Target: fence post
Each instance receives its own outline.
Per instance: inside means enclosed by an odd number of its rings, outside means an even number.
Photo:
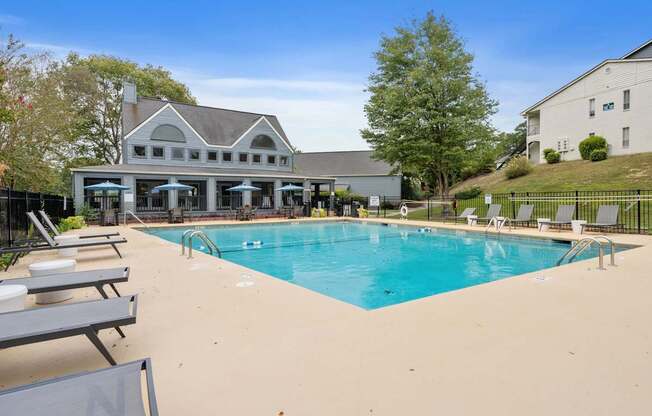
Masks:
[[[383,218],[386,218],[386,208],[387,206],[386,201],[386,197],[387,196],[383,195]]]
[[[431,216],[430,209],[431,209],[430,202],[430,196],[428,196],[427,199],[427,220],[429,221],[431,220]]]
[[[637,190],[637,231],[639,235],[641,232],[641,201],[640,197],[641,193],[641,189]]]
[[[578,220],[579,218],[579,191],[576,190],[575,193],[575,210],[574,217],[575,215],[575,220]]]
[[[514,197],[515,199],[515,193],[513,190],[511,193],[511,199],[512,213],[511,218],[516,218],[515,202]]]
[[[9,247],[13,245],[12,221],[13,216],[12,213],[12,189],[10,186],[8,189],[7,187],[8,202],[8,206],[7,204],[8,210],[7,222],[8,230],[8,239]]]

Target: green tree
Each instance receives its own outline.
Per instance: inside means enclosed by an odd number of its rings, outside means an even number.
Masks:
[[[170,72],[162,68],[149,65],[141,66],[131,61],[111,56],[101,55],[93,55],[83,58],[72,52],[61,67],[63,75],[63,87],[78,116],[78,121],[74,127],[77,133],[77,156],[97,159],[110,164],[119,163],[122,156],[121,151],[122,127],[121,123],[123,82],[129,80],[136,84],[139,95],[192,104],[196,103],[187,86],[173,79]]]
[[[486,143],[495,140],[488,118],[495,112],[496,102],[490,99],[483,84],[473,73],[473,56],[464,50],[464,44],[444,17],[435,17],[431,11],[423,21],[414,21],[410,27],[397,27],[394,36],[383,36],[380,49],[375,54],[378,69],[370,77],[368,90],[372,94],[365,108],[369,127],[361,131],[362,137],[368,141],[374,150],[375,157],[386,161],[404,173],[421,179],[430,185],[434,185],[441,194],[448,194],[448,189],[468,158],[473,157],[476,149],[484,148]]]
[[[512,155],[517,152],[525,149],[526,144],[527,130],[526,122],[522,122],[516,126],[512,132],[507,133],[503,132],[498,135],[498,152],[500,156],[505,156]]]

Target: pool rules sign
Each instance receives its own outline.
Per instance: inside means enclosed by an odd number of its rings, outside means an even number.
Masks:
[[[376,208],[380,206],[380,196],[376,196],[372,195],[370,196],[369,197],[369,205],[368,203],[369,208]]]

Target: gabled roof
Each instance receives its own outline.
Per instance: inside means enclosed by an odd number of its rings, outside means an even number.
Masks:
[[[384,176],[391,175],[392,167],[384,161],[379,161],[372,158],[373,151],[336,151],[334,152],[324,152],[296,153],[294,156],[294,166],[295,172],[306,175],[347,176]]]
[[[542,104],[546,101],[560,93],[583,79],[605,65],[613,63],[642,62],[652,61],[652,39],[642,45],[626,54],[621,59],[609,59],[605,60],[579,76],[552,93],[548,95],[533,105],[520,112],[523,117],[529,112]]]
[[[137,104],[123,103],[123,127],[125,137],[166,106],[171,106],[209,145],[220,146],[231,146],[263,117],[291,148],[290,142],[275,115],[271,115],[187,104],[144,97],[138,97]]]

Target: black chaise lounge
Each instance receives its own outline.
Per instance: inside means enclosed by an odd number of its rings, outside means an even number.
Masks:
[[[467,217],[474,214],[476,208],[472,207],[468,208],[465,208],[462,213],[458,216],[454,216],[453,218],[456,224],[458,220],[467,220]]]
[[[121,296],[114,284],[128,281],[129,277],[129,267],[119,267],[117,268],[93,270],[62,273],[33,277],[16,278],[0,280],[0,286],[5,285],[22,285],[26,287],[29,294],[35,294],[55,291],[88,287],[95,287],[104,299],[109,298],[104,289],[104,285],[109,285],[113,290],[117,296]]]
[[[62,235],[61,234],[58,228],[51,220],[47,213],[43,210],[38,210],[39,214],[41,218],[45,224],[52,232],[56,236]],[[114,232],[112,233],[107,233],[87,235],[80,235],[79,237],[80,239],[93,238],[99,238],[104,237],[109,238],[115,236],[120,236],[119,232]]]
[[[74,374],[0,391],[0,408],[3,416],[82,416],[118,415],[123,416],[159,416],[153,381],[151,360],[147,358],[99,370]],[[142,396],[143,371],[147,390],[146,398]]]
[[[559,205],[554,221],[545,221],[539,222],[539,231],[541,231],[543,225],[556,226],[560,229],[564,225],[571,225],[571,224],[575,210],[575,205]]]
[[[600,205],[598,209],[597,215],[595,223],[589,223],[581,224],[581,233],[584,233],[585,228],[606,229],[612,229],[622,227],[622,224],[618,224],[619,205]]]
[[[68,248],[79,248],[110,245],[122,259],[122,255],[115,245],[128,242],[125,238],[121,237],[103,238],[87,238],[79,241],[69,242],[56,242],[49,234],[45,228],[37,218],[33,212],[28,212],[27,215],[30,220],[41,236],[45,243],[24,245],[16,247],[0,248],[0,255],[5,254],[12,254],[13,256],[7,264],[7,268],[15,263],[20,255],[34,251],[38,251]]]
[[[95,346],[111,365],[117,364],[97,335],[100,330],[114,327],[121,337],[126,337],[119,326],[134,324],[136,320],[137,308],[137,295],[130,296],[35,308],[12,312],[0,313],[0,349],[81,335],[85,335]]]
[[[502,206],[501,204],[491,204],[488,209],[486,216],[477,218],[478,222],[483,221],[483,222],[487,222],[491,221],[492,218],[499,216]]]

